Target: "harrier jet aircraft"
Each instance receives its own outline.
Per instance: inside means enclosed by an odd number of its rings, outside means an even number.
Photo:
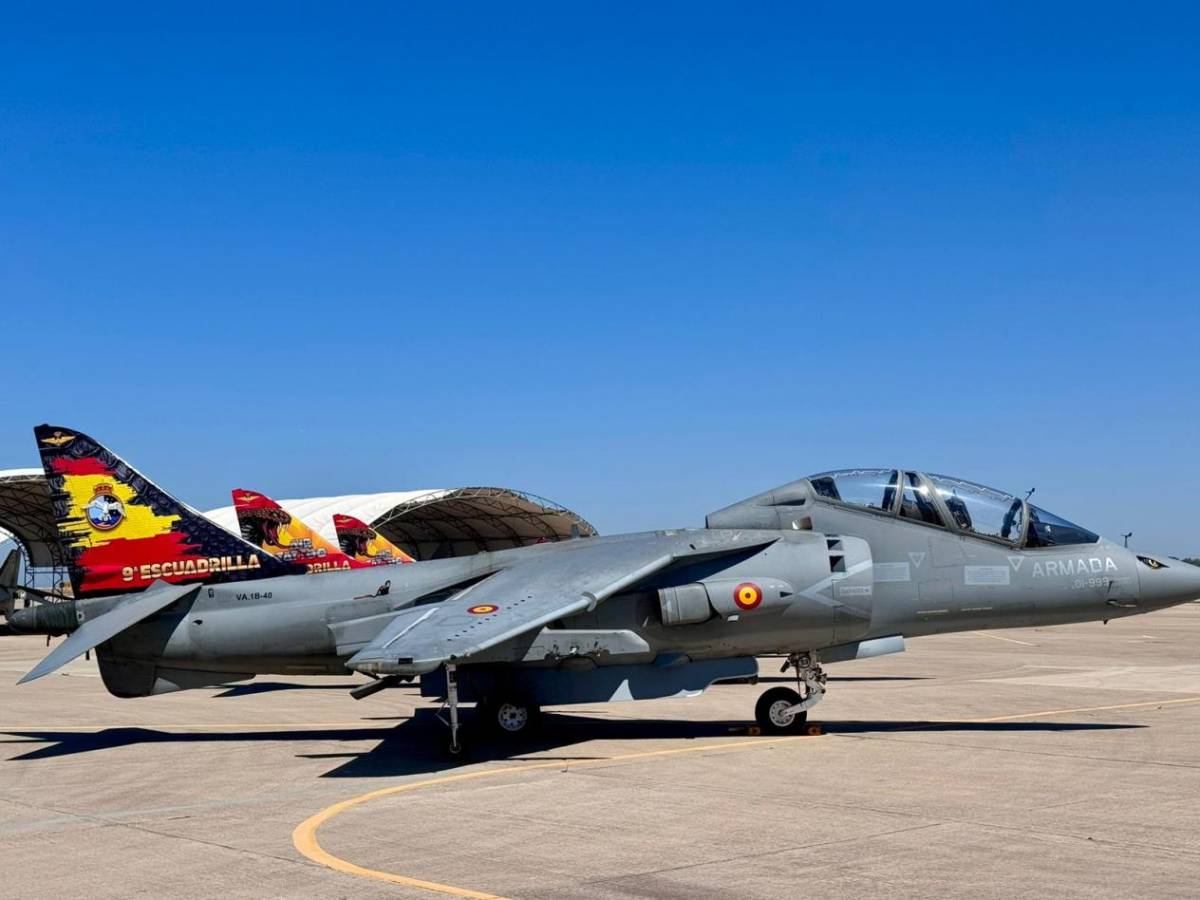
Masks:
[[[379,679],[350,691],[357,698],[416,677],[424,694],[443,698],[449,713],[450,753],[461,752],[459,703],[475,700],[480,722],[507,733],[528,729],[542,706],[698,694],[715,682],[755,676],[758,656],[786,655],[798,688],[773,687],[759,698],[755,717],[768,731],[795,731],[826,691],[822,664],[900,651],[906,637],[953,631],[1109,620],[1200,598],[1200,568],[1130,551],[1014,496],[963,480],[903,469],[852,469],[806,477],[712,513],[704,527],[590,538],[379,569],[349,570],[312,578],[283,577],[287,564],[228,543],[235,541],[81,432],[42,426],[35,429],[81,599],[13,612],[14,627],[45,631],[51,610],[68,609],[78,627],[21,681],[42,677],[94,646],[105,685],[116,696],[133,697],[242,680],[257,674],[362,672]],[[105,493],[104,514],[93,521],[87,510],[94,494]],[[137,559],[117,545],[128,537]]]

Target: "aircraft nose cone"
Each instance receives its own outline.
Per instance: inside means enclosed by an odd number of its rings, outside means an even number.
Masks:
[[[1139,556],[1140,567],[1139,572],[1141,607],[1160,608],[1200,599],[1200,567],[1177,560],[1160,557]]]

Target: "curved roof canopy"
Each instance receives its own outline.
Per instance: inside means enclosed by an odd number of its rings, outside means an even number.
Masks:
[[[535,543],[596,534],[596,528],[575,513],[548,500],[526,493],[498,487],[466,487],[455,489],[438,489],[283,500],[277,502],[294,516],[305,521],[336,545],[337,541],[331,517],[336,513],[351,515],[367,523],[418,560],[467,555],[483,551],[510,548]],[[230,506],[210,511],[207,515],[225,528],[238,532],[235,510]]]
[[[420,490],[286,500],[279,503],[296,517],[304,520],[336,544],[331,515],[338,513],[356,516],[418,559],[468,555],[483,551],[596,534],[594,527],[576,513],[545,499],[519,491],[494,487],[467,487],[455,489]],[[10,532],[24,547],[32,565],[40,567],[62,566],[67,564],[60,549],[45,477],[41,469],[0,470],[0,530]],[[234,533],[240,532],[232,505],[205,513],[213,520]]]
[[[60,567],[66,564],[57,537],[57,532],[43,470],[39,468],[0,470],[0,529],[12,535],[24,548],[31,565],[41,567]]]

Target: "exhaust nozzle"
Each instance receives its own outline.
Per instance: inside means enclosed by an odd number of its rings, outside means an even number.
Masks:
[[[56,603],[40,603],[12,611],[8,618],[8,623],[13,632],[23,634],[45,634],[53,636],[70,633],[79,626],[75,601],[67,601]]]

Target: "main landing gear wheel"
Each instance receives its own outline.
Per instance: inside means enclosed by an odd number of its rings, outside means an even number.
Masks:
[[[481,725],[489,731],[502,737],[514,737],[527,735],[536,730],[540,720],[540,707],[521,698],[502,696],[479,705],[477,712]]]
[[[807,718],[807,709],[794,714],[788,710],[803,701],[801,695],[792,689],[784,687],[775,687],[764,692],[756,703],[755,716],[764,733],[779,734],[802,734]]]

